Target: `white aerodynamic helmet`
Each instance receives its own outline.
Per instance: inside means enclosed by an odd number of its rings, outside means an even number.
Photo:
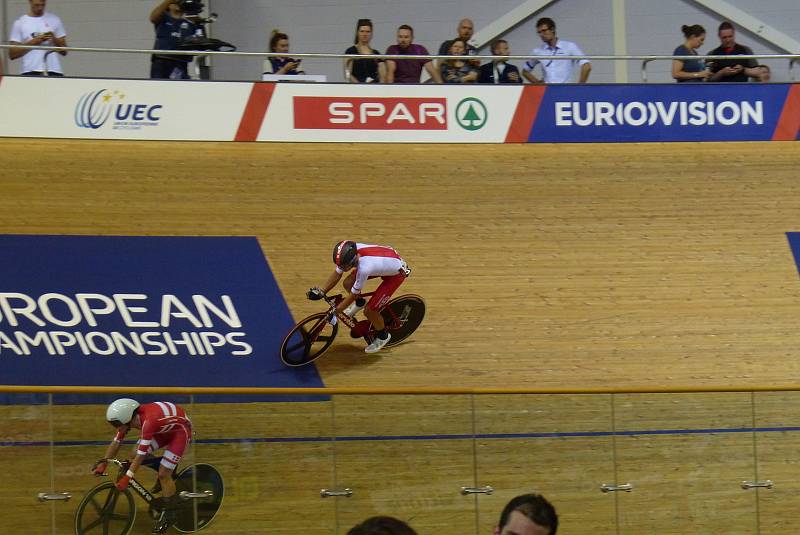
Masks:
[[[106,416],[108,422],[115,426],[127,424],[132,420],[135,411],[140,405],[137,401],[127,398],[122,398],[114,401],[108,406]]]

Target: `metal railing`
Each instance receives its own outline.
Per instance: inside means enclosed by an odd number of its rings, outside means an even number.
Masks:
[[[497,59],[512,60],[528,60],[545,61],[555,59],[550,55],[510,55],[506,56],[484,55],[477,56],[471,55],[460,56],[444,55],[403,55],[381,54],[370,55],[327,53],[277,53],[265,52],[166,50],[86,47],[59,47],[23,45],[4,43],[0,45],[0,50],[15,48],[34,50],[44,50],[52,52],[109,53],[159,55],[183,55],[201,58],[226,56],[269,58],[274,57],[289,57],[301,59],[333,59],[346,61],[350,59],[388,59],[392,60],[415,59],[445,60],[454,59],[479,59],[484,62]],[[641,82],[648,82],[647,67],[651,62],[678,60],[686,61],[697,60],[745,60],[750,59],[773,60],[788,60],[788,73],[790,81],[797,81],[793,66],[800,61],[800,54],[754,54],[750,55],[590,55],[579,56],[571,55],[557,56],[558,60],[622,61],[641,61]]]

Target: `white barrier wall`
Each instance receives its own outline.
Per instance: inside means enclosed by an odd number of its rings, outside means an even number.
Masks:
[[[243,141],[454,143],[797,140],[800,133],[800,84],[642,84],[465,86],[461,85],[374,85],[250,82],[171,81],[8,77],[0,78],[0,136],[103,139]]]

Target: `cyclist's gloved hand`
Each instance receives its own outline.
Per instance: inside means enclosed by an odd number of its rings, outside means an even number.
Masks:
[[[130,480],[134,474],[129,470],[116,482],[116,486],[118,490],[123,491],[127,488]]]
[[[321,289],[314,287],[315,288],[310,288],[306,293],[308,299],[314,301],[319,300],[323,298],[324,294]]]
[[[107,467],[107,462],[103,459],[102,459],[95,462],[92,468],[92,473],[96,476],[101,476],[105,474]]]

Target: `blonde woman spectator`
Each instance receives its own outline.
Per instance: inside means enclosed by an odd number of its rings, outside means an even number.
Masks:
[[[354,83],[381,83],[385,82],[385,66],[382,59],[347,59],[345,62],[345,71],[347,74],[347,81]],[[370,44],[373,33],[373,26],[370,19],[359,19],[357,22],[354,44],[345,51],[345,54],[380,54],[378,50],[372,48]]]
[[[461,59],[448,59],[443,61],[440,68],[442,80],[446,83],[476,83],[478,79],[479,73],[478,69],[471,62]],[[462,56],[466,54],[467,44],[462,38],[452,40],[449,51],[449,55],[456,56]]]
[[[300,65],[301,60],[286,56],[284,57],[269,57],[264,63],[264,73],[269,74],[292,75],[305,74]],[[276,29],[272,31],[270,42],[270,52],[277,53],[289,53],[289,39],[288,35]]]
[[[678,83],[693,83],[706,81],[712,74],[706,67],[705,62],[699,59],[695,60],[680,60],[674,59],[672,62],[672,76]],[[704,42],[706,34],[705,29],[700,25],[696,24],[691,26],[683,25],[681,29],[684,35],[685,39],[684,43],[676,48],[672,54],[676,56],[694,56],[698,55],[697,50]]]

